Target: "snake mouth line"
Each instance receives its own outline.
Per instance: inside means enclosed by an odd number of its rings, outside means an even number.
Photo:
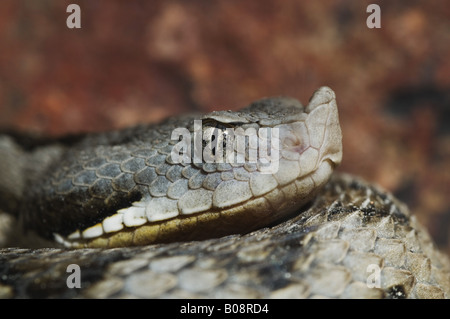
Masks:
[[[246,233],[274,223],[308,203],[327,180],[326,173],[332,170],[333,163],[326,159],[314,172],[298,178],[287,184],[279,186],[265,194],[255,196],[246,202],[241,202],[225,208],[215,208],[208,211],[191,214],[180,214],[168,217],[162,220],[150,221],[140,212],[145,212],[145,206],[133,206],[120,210],[115,214],[106,218],[101,222],[82,230],[78,230],[66,236],[53,232],[54,240],[68,248],[97,247],[111,246],[110,241],[114,241],[114,246],[137,245],[184,240],[197,240],[220,237],[225,235]],[[131,215],[136,212],[140,215],[127,219],[128,225],[124,224],[126,214]],[[200,223],[206,227],[199,227]],[[317,190],[311,192],[311,188]]]

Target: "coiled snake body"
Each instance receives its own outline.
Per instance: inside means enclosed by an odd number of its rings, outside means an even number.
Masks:
[[[250,298],[267,297],[302,298],[308,297],[419,298],[442,298],[450,296],[450,266],[447,258],[438,252],[427,234],[416,222],[404,206],[387,193],[354,177],[331,173],[342,159],[341,133],[334,92],[324,86],[315,93],[306,107],[291,98],[274,98],[258,101],[238,112],[222,111],[170,119],[157,126],[144,126],[67,140],[62,143],[20,148],[10,137],[3,137],[0,144],[2,158],[0,182],[3,209],[18,216],[26,228],[69,248],[23,249],[6,247],[0,251],[0,296],[11,297],[236,297]],[[68,264],[76,264],[81,268],[82,289],[69,289],[66,284]],[[213,162],[197,162],[190,157],[196,150],[199,133],[201,149],[211,151],[195,154],[216,156]],[[187,129],[188,135],[172,138],[175,128]],[[219,146],[232,152],[240,161],[218,152]],[[190,150],[187,157],[181,157],[181,150]],[[251,154],[259,154],[256,162],[251,161]],[[184,141],[184,149],[172,150]],[[236,142],[241,135],[242,149]],[[210,137],[209,144],[204,141],[205,136]],[[232,131],[235,139],[228,139]]]

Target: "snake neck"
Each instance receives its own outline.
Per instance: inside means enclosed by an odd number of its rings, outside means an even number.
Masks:
[[[31,141],[32,138],[17,138],[4,134],[0,136],[0,209],[5,212],[17,216],[22,202],[27,184],[39,182],[39,178],[43,173],[49,169],[55,158],[59,158],[65,148],[57,142],[52,142],[48,141],[44,144],[41,140],[38,144],[36,141]]]

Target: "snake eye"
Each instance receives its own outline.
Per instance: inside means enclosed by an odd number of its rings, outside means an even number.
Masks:
[[[206,119],[202,121],[203,131],[203,135],[202,146],[204,150],[206,146],[209,147],[213,156],[217,155],[216,154],[216,149],[221,145],[224,150],[227,145],[227,141],[228,133],[227,129],[236,127],[231,123],[223,123],[213,119]]]

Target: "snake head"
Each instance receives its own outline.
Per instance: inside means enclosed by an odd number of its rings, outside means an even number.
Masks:
[[[342,139],[335,96],[331,88],[323,87],[316,91],[305,108],[297,99],[286,97],[267,98],[255,102],[240,111],[217,111],[201,116],[183,116],[170,119],[158,125],[143,126],[120,131],[89,136],[85,140],[70,146],[62,156],[55,159],[51,169],[30,192],[26,213],[29,226],[69,247],[108,247],[203,239],[237,233],[245,233],[266,226],[301,210],[317,193],[328,180],[333,170],[342,160]],[[181,138],[172,139],[176,130],[181,133]],[[189,156],[180,156],[185,151]]]

